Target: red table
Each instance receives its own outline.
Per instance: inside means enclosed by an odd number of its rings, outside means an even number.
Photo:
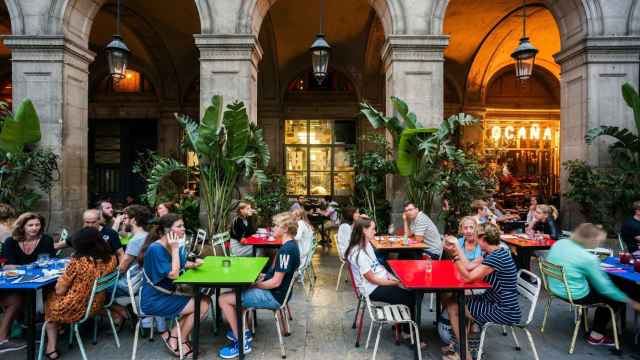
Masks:
[[[470,289],[487,289],[491,287],[486,281],[478,281],[467,283],[462,280],[458,271],[454,264],[451,260],[431,260],[432,270],[429,274],[426,270],[426,260],[388,260],[388,264],[403,286],[408,289],[416,292],[416,320],[419,330],[421,325],[421,307],[423,294],[426,292],[439,292],[443,291],[456,293],[459,310],[460,355],[464,358],[466,351],[465,312],[465,290]]]
[[[278,248],[282,246],[282,239],[277,239],[267,234],[254,234],[241,240],[242,245],[253,245],[253,256],[256,257],[256,248]]]
[[[501,240],[508,245],[512,250],[515,249],[516,255],[516,265],[521,269],[530,270],[530,260],[533,252],[537,250],[547,250],[556,242],[545,234],[543,241],[539,241],[530,239],[524,234],[512,235],[501,235]]]

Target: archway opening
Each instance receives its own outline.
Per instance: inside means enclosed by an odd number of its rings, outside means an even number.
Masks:
[[[0,43],[0,101],[5,102],[11,109],[12,105],[12,76],[11,53],[9,48],[4,45],[4,43]],[[6,35],[11,34],[11,21],[9,12],[5,2],[0,2],[0,35]]]

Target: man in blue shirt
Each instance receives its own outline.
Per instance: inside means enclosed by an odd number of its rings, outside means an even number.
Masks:
[[[242,293],[241,300],[243,308],[278,309],[285,301],[286,294],[293,279],[294,275],[300,264],[300,254],[298,246],[294,238],[297,232],[298,225],[288,212],[274,216],[274,237],[282,239],[283,244],[276,255],[274,264],[269,271],[265,274],[249,289]],[[220,296],[219,305],[231,328],[226,337],[232,342],[219,350],[219,356],[226,359],[238,357],[239,351],[239,345],[237,339],[238,334],[235,297],[233,291]],[[248,330],[244,335],[244,354],[251,352],[252,334]]]

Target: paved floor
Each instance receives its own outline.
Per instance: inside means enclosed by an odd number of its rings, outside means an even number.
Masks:
[[[354,348],[355,332],[351,327],[354,315],[355,302],[350,284],[342,282],[339,292],[335,292],[336,278],[339,263],[334,253],[316,254],[315,262],[318,274],[316,287],[310,296],[306,296],[300,286],[295,287],[291,308],[293,312],[292,333],[290,337],[285,338],[288,359],[316,359],[320,360],[345,359],[367,359],[371,357],[372,349],[366,350],[362,347]],[[540,325],[543,313],[543,306],[539,305],[531,329],[541,360],[570,358],[577,359],[631,359],[631,353],[640,354],[640,348],[632,346],[630,334],[624,338],[624,354],[620,357],[611,354],[608,349],[592,347],[585,342],[583,338],[579,338],[574,355],[570,357],[567,352],[572,326],[572,314],[566,305],[558,304],[553,307],[549,322],[544,334],[540,334]],[[275,324],[269,312],[259,312],[259,326],[254,339],[253,350],[246,359],[279,359],[280,355]],[[102,331],[96,346],[91,345],[89,338],[85,342],[89,358],[102,360],[131,358],[132,330],[127,326],[120,335],[121,347],[117,349],[109,331]],[[512,338],[503,336],[496,330],[489,333],[485,349],[487,359],[509,360],[514,359],[534,359],[523,333],[518,333],[523,349],[519,352],[514,350]],[[424,355],[424,359],[440,359],[439,347],[443,346],[432,323],[435,314],[429,311],[428,297],[425,297],[423,308],[423,323],[422,336],[430,344]],[[410,359],[413,355],[412,349],[406,345],[394,345],[390,329],[384,329],[377,359]],[[222,336],[213,336],[212,323],[209,317],[201,330],[201,343],[206,353],[200,358],[207,359],[217,358],[217,350],[224,342]],[[158,338],[152,342],[144,339],[139,346],[137,359],[172,359]],[[77,347],[70,350],[61,345],[63,359],[81,359]],[[22,351],[0,355],[2,359],[24,359],[26,353]],[[628,329],[634,323],[628,319]],[[364,329],[369,330],[367,321]]]

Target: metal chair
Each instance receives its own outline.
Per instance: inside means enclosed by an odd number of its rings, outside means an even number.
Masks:
[[[545,311],[541,328],[542,333],[545,327],[552,299],[555,298],[568,303],[576,309],[576,314],[575,325],[569,350],[569,354],[573,354],[575,347],[575,343],[582,319],[584,318],[584,325],[585,331],[588,331],[588,308],[603,307],[609,309],[612,319],[612,325],[613,329],[615,346],[616,350],[620,350],[616,317],[615,312],[612,307],[605,303],[584,305],[574,303],[570,288],[569,288],[565,271],[563,266],[553,264],[541,258],[539,264],[540,271],[542,278],[544,287],[547,293],[548,297],[545,307]],[[552,293],[549,286],[549,278],[555,279],[556,281],[560,282],[567,294],[567,300]]]
[[[518,272],[517,287],[519,294],[527,300],[530,304],[528,315],[525,321],[516,325],[505,325],[510,327],[516,346],[517,351],[521,350],[515,331],[515,326],[521,329],[526,333],[534,355],[534,359],[539,360],[539,358],[535,344],[531,334],[527,327],[531,324],[541,289],[541,281],[538,276],[529,271],[523,269]],[[492,326],[502,326],[503,335],[507,335],[503,324],[493,323],[490,322],[483,325],[477,359],[482,359],[483,347],[487,329]]]
[[[346,263],[344,259],[339,255],[340,256],[338,256],[341,263],[339,270],[336,287],[336,291],[338,291],[342,274],[343,271]]]
[[[267,309],[273,311],[281,350],[281,355],[283,359],[286,358],[286,351],[285,349],[283,335],[286,336],[290,335],[290,331],[289,322],[287,314],[288,304],[292,291],[294,285],[297,279],[298,273],[294,271],[294,273],[286,293],[283,304],[277,309]],[[242,318],[242,330],[244,335],[247,328],[247,315],[254,312],[260,308],[247,308],[243,309]],[[282,327],[278,318],[278,314],[279,312],[283,322]],[[252,322],[252,333],[255,333],[255,322]]]
[[[222,232],[224,233],[220,233],[212,235],[210,241],[211,239],[211,244],[213,251],[214,256],[217,256],[216,248],[217,246],[221,247],[223,255],[224,256],[229,256],[226,247],[225,248],[226,243],[230,241],[230,236],[229,232]]]
[[[202,229],[198,229],[196,235],[196,236],[192,243],[191,247],[192,247],[191,251],[197,255],[199,256],[202,254],[204,246],[206,242],[207,234],[206,230]]]
[[[71,328],[70,337],[70,345],[73,340],[74,333],[83,359],[87,360],[85,349],[79,331],[79,325],[85,322],[91,315],[92,307],[96,294],[107,291],[111,291],[117,283],[118,275],[119,275],[118,271],[114,271],[95,280],[89,297],[84,315],[80,320],[74,323],[70,324]],[[117,346],[119,349],[120,345],[118,336],[109,307],[113,301],[113,295],[110,295],[111,299],[104,307],[104,309],[110,321],[112,332]],[[46,327],[49,321],[45,321],[42,328],[39,351],[38,354],[38,359],[41,360],[43,356],[45,343]],[[95,328],[94,330],[94,337],[95,335]]]
[[[359,289],[356,284],[352,268],[349,262],[345,260],[348,270],[347,272],[350,278],[352,287],[355,295],[358,300],[355,311],[354,321],[351,328],[356,329],[357,326],[356,336],[356,340],[355,347],[359,347],[360,343],[360,337],[362,333],[363,324],[364,320],[364,309],[362,308],[364,304],[363,297]]]
[[[306,295],[310,293],[315,286],[315,282],[316,278],[315,270],[313,266],[313,257],[318,247],[318,243],[314,241],[310,250],[308,256],[304,257],[304,263],[300,266],[298,270],[299,274],[299,279]],[[309,283],[308,291],[305,285],[305,278],[307,278]]]
[[[372,333],[375,326],[379,325],[377,332],[376,339],[373,352],[372,359],[375,360],[378,348],[381,332],[384,325],[390,325],[409,324],[411,343],[414,344],[414,340],[417,347],[418,355],[418,360],[422,359],[421,353],[420,338],[418,326],[412,319],[410,309],[405,305],[401,305],[397,304],[393,305],[374,305],[364,291],[360,288],[360,294],[364,294],[365,303],[371,320],[370,328],[368,334],[365,349],[368,349]]]

